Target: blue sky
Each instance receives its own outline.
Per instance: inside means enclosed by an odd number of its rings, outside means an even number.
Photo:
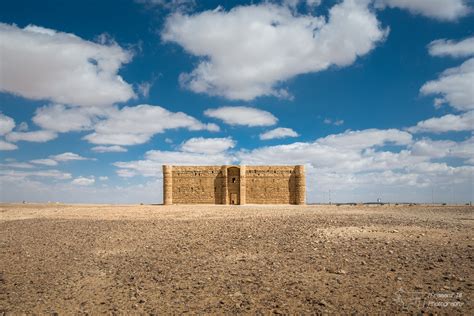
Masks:
[[[231,1],[153,0],[120,1],[5,1],[0,4],[0,201],[57,201],[66,202],[161,203],[161,167],[163,163],[192,164],[305,164],[307,169],[308,202],[327,202],[329,189],[333,201],[373,201],[379,198],[386,201],[465,203],[473,199],[474,141],[472,134],[474,123],[474,65],[473,2],[461,0],[343,0]]]

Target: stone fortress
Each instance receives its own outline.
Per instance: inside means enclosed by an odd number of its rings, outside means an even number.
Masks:
[[[303,165],[289,166],[257,166],[235,165],[211,166],[181,166],[163,165],[163,205],[180,204],[218,204],[233,205],[256,204],[294,204],[301,205],[305,204],[306,185],[305,180],[305,171]]]

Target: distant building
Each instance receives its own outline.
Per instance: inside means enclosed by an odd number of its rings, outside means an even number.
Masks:
[[[305,171],[303,165],[291,166],[247,166],[243,165],[203,166],[181,166],[163,165],[163,201],[164,205],[177,204],[232,204],[236,205],[253,204],[305,204],[306,185],[305,180]]]

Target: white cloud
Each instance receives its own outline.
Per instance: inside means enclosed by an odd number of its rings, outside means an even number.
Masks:
[[[137,88],[139,93],[142,97],[147,98],[148,98],[150,89],[151,89],[152,83],[150,82],[143,82],[139,84],[138,83]]]
[[[75,153],[69,152],[65,152],[65,153],[54,155],[49,156],[49,158],[40,159],[36,159],[30,160],[31,163],[48,166],[54,166],[58,165],[59,162],[76,161],[81,160],[94,160],[90,158],[83,157]]]
[[[141,160],[125,162],[117,162],[113,164],[118,167],[117,174],[122,177],[132,177],[137,175],[141,175],[147,177],[162,177],[162,164],[183,165],[214,165],[231,164],[235,162],[235,158],[224,152],[212,154],[178,151],[170,151],[150,150],[145,155],[145,159]]]
[[[94,177],[77,177],[71,181],[72,184],[77,185],[83,186],[87,186],[91,185],[95,183],[95,181]]]
[[[340,126],[344,124],[344,120],[333,120],[329,118],[325,118],[323,122],[326,124],[330,125],[331,124],[336,126]]]
[[[114,145],[110,146],[96,146],[92,148],[92,150],[99,153],[118,152],[127,152],[127,149],[123,147],[117,145]]]
[[[19,147],[17,145],[0,140],[0,151],[6,151],[15,150]]]
[[[12,162],[4,163],[0,164],[1,167],[14,168],[27,169],[31,169],[35,167],[34,165],[28,163],[22,162],[18,162],[14,161]]]
[[[297,75],[325,70],[333,65],[341,67],[351,65],[358,57],[366,54],[385,38],[387,31],[382,29],[378,20],[368,7],[369,0],[346,0],[330,8],[328,22],[323,16],[301,15],[286,6],[275,5],[267,2],[258,5],[238,6],[227,12],[221,9],[189,15],[177,12],[168,17],[161,35],[164,41],[178,43],[189,53],[201,58],[199,65],[190,73],[183,73],[180,77],[181,84],[194,92],[223,96],[229,99],[250,100],[260,96],[269,95],[288,97],[288,92],[280,87],[283,82]]]
[[[467,4],[467,1],[463,0],[375,0],[375,6],[381,8],[387,7],[405,9],[414,14],[418,14],[433,18],[440,20],[453,21],[468,14],[471,10]]]
[[[112,107],[101,108],[95,107],[70,107],[59,104],[53,104],[51,105],[45,106],[38,108],[32,120],[36,124],[44,129],[46,129],[62,133],[74,131],[78,131],[89,130],[93,128],[93,124],[100,116],[104,117],[114,110]]]
[[[7,179],[23,179],[29,177],[51,178],[59,180],[65,180],[71,178],[71,174],[52,169],[50,170],[28,171],[4,170],[0,170],[0,183]]]
[[[474,131],[474,111],[470,111],[460,115],[456,115],[450,114],[440,117],[436,117],[432,118],[422,121],[418,122],[417,125],[409,128],[407,130],[413,133],[422,132],[440,133],[452,131]]]
[[[19,131],[23,131],[21,132],[27,131],[29,127],[27,123],[26,122],[22,122],[17,126],[16,130]]]
[[[262,140],[279,139],[289,137],[297,137],[300,135],[292,129],[291,128],[287,128],[279,127],[281,128],[276,128],[269,131],[263,133],[258,136]]]
[[[375,146],[381,146],[390,143],[398,145],[406,145],[412,143],[412,137],[409,133],[395,129],[380,130],[378,129],[368,129],[360,131],[347,131],[343,133],[330,135],[318,140],[319,144],[333,147],[358,149],[369,148]]]
[[[469,190],[474,168],[474,137],[459,142],[444,140],[435,141],[427,138],[414,141],[409,133],[398,130],[371,130],[349,131],[317,139],[313,142],[298,142],[286,145],[269,146],[248,150],[241,150],[237,152],[225,152],[213,155],[186,152],[181,150],[177,151],[162,151],[156,150],[147,152],[143,160],[115,163],[118,176],[125,177],[143,176],[161,178],[161,164],[195,165],[246,164],[250,165],[287,164],[305,164],[307,169],[307,185],[308,201],[327,201],[327,191],[331,189],[334,201],[374,201],[380,196],[385,201],[431,201],[431,187],[436,190],[437,201],[453,202],[450,195],[445,193],[455,188],[457,192],[457,201],[469,200],[473,193]],[[451,158],[462,158],[467,165],[457,166],[450,166],[445,162],[439,160]]]
[[[474,55],[474,37],[470,37],[460,41],[456,41],[444,39],[439,39],[431,42],[428,46],[429,53],[433,56],[440,56],[463,57],[468,57]]]
[[[0,136],[6,135],[7,134],[11,132],[15,126],[15,122],[12,118],[0,113]],[[0,151],[7,151],[16,150],[18,147],[14,144],[5,141],[1,139],[0,140]]]
[[[2,55],[0,86],[0,91],[18,95],[31,99],[44,99],[63,104],[90,106],[104,106],[126,101],[135,96],[132,87],[119,76],[118,72],[122,65],[129,62],[133,55],[115,43],[99,44],[84,40],[72,34],[64,33],[42,27],[30,25],[22,29],[16,26],[0,23],[0,48]]]
[[[57,133],[47,130],[38,130],[40,131],[22,132],[11,132],[6,135],[6,140],[12,142],[22,141],[35,142],[47,142],[56,138],[57,137]]]
[[[85,136],[84,139],[88,140],[90,143],[104,145],[108,144],[113,145],[132,145],[146,143],[154,134],[161,133],[168,129],[185,128],[192,131],[206,130],[211,131],[218,131],[219,127],[215,124],[205,124],[194,118],[182,112],[171,112],[162,107],[144,104],[132,107],[125,107],[109,114],[107,119],[98,122],[95,126],[95,132]]]
[[[58,162],[55,160],[54,159],[50,159],[46,158],[47,159],[38,159],[30,160],[31,163],[43,165],[50,166],[54,166],[58,165]]]
[[[321,4],[321,0],[283,0],[282,3],[282,4],[287,6],[293,9],[296,9],[302,4],[306,5],[309,9],[313,9]]]
[[[83,157],[77,154],[70,152],[66,152],[61,154],[50,156],[51,160],[52,159],[59,162],[73,161],[80,160],[90,160],[90,158]]]
[[[161,179],[156,179],[135,185],[125,184],[120,185],[82,186],[62,182],[56,183],[42,182],[27,178],[23,179],[4,177],[0,177],[0,182],[2,185],[2,190],[0,190],[0,200],[4,202],[17,202],[23,200],[29,202],[43,202],[54,201],[66,203],[137,203],[160,203],[162,195],[162,184]]]
[[[135,2],[142,4],[150,8],[153,7],[160,7],[168,10],[175,11],[188,11],[192,10],[195,6],[197,1],[193,0],[135,0]]]
[[[15,122],[12,118],[0,113],[0,136],[2,136],[12,131],[15,126]]]
[[[205,110],[204,114],[209,117],[216,118],[221,120],[230,125],[262,126],[268,126],[276,124],[278,120],[274,115],[267,111],[262,110],[250,107],[240,106],[225,106],[217,108]]]
[[[184,142],[181,146],[181,150],[192,153],[212,154],[216,154],[221,153],[236,146],[236,142],[230,137],[222,138],[205,138],[199,137],[197,138],[192,138]]]
[[[100,176],[99,179],[101,181],[105,181],[109,179],[107,176]]]
[[[463,141],[458,142],[447,140],[432,140],[428,138],[424,138],[413,143],[410,147],[411,153],[416,156],[424,156],[428,158],[438,158],[453,157],[458,158],[465,159],[467,163],[474,164],[474,137],[471,137]]]
[[[466,61],[458,67],[450,68],[444,71],[437,80],[430,81],[426,83],[421,87],[420,92],[424,95],[434,94],[437,95],[441,95],[436,102],[439,104],[439,102],[449,103],[449,105],[461,111],[474,110],[474,90],[473,86],[474,78],[474,57]]]

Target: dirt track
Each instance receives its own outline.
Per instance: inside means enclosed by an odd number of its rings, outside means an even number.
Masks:
[[[466,206],[453,207],[409,206],[237,206],[169,206],[43,205],[0,205],[0,312],[73,313],[131,312],[160,314],[169,313],[304,313],[333,312],[386,313],[413,312],[467,314],[473,312],[474,240],[474,208]]]

